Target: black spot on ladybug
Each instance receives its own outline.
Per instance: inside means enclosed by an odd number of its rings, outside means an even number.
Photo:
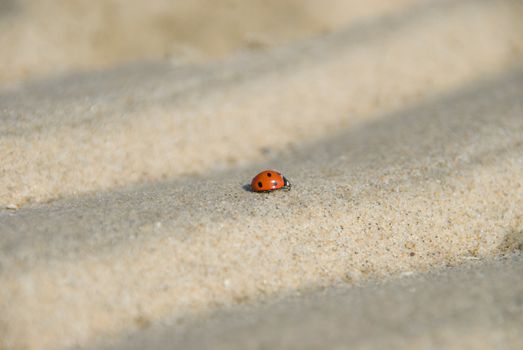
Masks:
[[[261,189],[263,185],[262,182],[258,182],[258,185]]]
[[[271,173],[267,173],[267,176],[270,177],[273,175]]]

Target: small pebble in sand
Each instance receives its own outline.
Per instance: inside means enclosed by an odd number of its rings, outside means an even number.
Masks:
[[[7,204],[5,208],[9,210],[17,210],[18,208],[19,207],[15,204],[10,203],[12,204]]]
[[[252,179],[251,183],[251,187],[252,191],[257,192],[268,192],[281,189],[286,190],[290,190],[291,186],[290,182],[279,172],[274,170],[264,170],[258,174]]]

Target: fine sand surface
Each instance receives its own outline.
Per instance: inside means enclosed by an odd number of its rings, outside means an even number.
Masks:
[[[478,303],[495,291],[487,286],[499,283],[506,299],[473,310],[486,318],[470,325],[470,319],[441,314],[441,322],[461,330],[469,340],[492,324],[491,340],[500,328],[490,310],[520,303],[514,299],[522,285],[509,276],[521,273],[521,259],[515,255],[506,262],[491,259],[521,249],[523,242],[523,30],[516,20],[523,12],[520,1],[473,1],[423,1],[382,16],[353,24],[326,36],[269,50],[201,64],[136,63],[105,71],[77,74],[21,84],[0,93],[0,205],[0,230],[0,349],[49,349],[119,344],[136,331],[135,340],[163,344],[163,328],[184,323],[187,345],[198,348],[199,334],[187,324],[214,311],[265,302],[332,286],[377,283],[362,287],[400,299],[395,311],[409,313],[413,307],[397,288],[401,281],[380,289],[379,281],[411,273],[430,272],[411,284],[420,286],[420,320],[436,306],[426,302],[447,293],[466,299],[457,282],[463,277],[469,285],[479,284]],[[251,193],[245,185],[261,168],[279,168],[293,184],[291,192]],[[310,320],[313,309],[298,316],[292,306],[280,327],[289,330],[289,342],[300,345],[293,317],[307,317],[306,332],[336,323],[336,314],[324,325]],[[449,272],[449,289],[432,290],[443,280],[431,271],[477,259],[492,261],[487,265]],[[233,345],[252,337],[256,348],[271,331],[267,328],[257,329],[244,325]],[[413,347],[424,339],[410,333],[390,330],[385,337],[400,337]],[[359,312],[371,322],[378,315],[369,296]],[[327,314],[337,292],[333,290],[317,307]],[[363,335],[357,341],[380,343]],[[201,342],[213,342],[212,330]],[[350,302],[339,314],[349,314]],[[160,333],[140,333],[149,327]],[[508,345],[522,340],[515,334]]]

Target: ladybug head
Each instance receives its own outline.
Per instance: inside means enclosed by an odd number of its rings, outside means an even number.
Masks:
[[[291,188],[291,184],[287,178],[283,176],[282,175],[284,183],[284,188],[288,188],[289,189]]]

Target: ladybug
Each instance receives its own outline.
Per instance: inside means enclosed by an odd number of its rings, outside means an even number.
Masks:
[[[251,182],[251,187],[252,191],[257,192],[269,192],[275,190],[281,189],[286,190],[290,190],[291,186],[290,182],[279,172],[274,170],[266,170],[261,172],[254,177]]]

